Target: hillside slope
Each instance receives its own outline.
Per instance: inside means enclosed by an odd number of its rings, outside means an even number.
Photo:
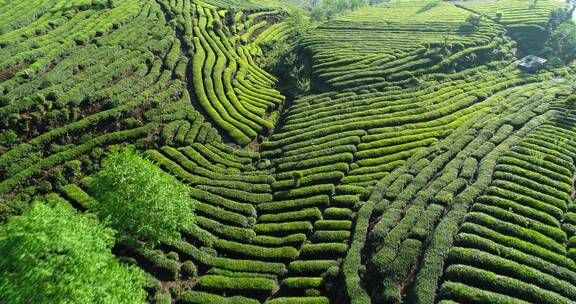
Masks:
[[[132,145],[186,186],[195,205],[195,223],[181,232],[181,238],[162,240],[154,249],[126,239],[119,240],[113,252],[125,262],[132,263],[149,273],[156,284],[148,290],[151,303],[168,292],[176,303],[561,303],[576,303],[576,209],[573,205],[574,194],[576,115],[567,97],[575,92],[574,65],[529,73],[517,68],[518,50],[525,50],[526,38],[545,34],[553,25],[553,16],[567,7],[556,1],[506,0],[505,4],[467,2],[399,1],[363,7],[307,28],[297,37],[292,16],[304,1],[170,0],[87,1],[39,0],[25,2],[0,0],[0,219],[5,220],[26,211],[33,200],[46,197],[68,202],[78,210],[89,211],[97,203],[90,181],[110,145]],[[289,42],[297,46],[291,51],[310,69],[311,90],[293,97],[280,89],[287,80],[263,68],[267,46]]]

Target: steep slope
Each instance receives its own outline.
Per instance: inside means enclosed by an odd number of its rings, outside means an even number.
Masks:
[[[149,300],[169,292],[176,303],[570,303],[576,301],[575,228],[573,197],[575,151],[572,145],[575,117],[565,98],[576,89],[567,68],[527,74],[516,67],[516,42],[510,37],[516,24],[534,23],[544,27],[557,5],[542,1],[526,20],[520,20],[511,5],[500,20],[489,17],[502,7],[471,3],[452,4],[428,0],[385,3],[346,13],[306,31],[297,42],[312,63],[313,79],[323,91],[309,92],[289,101],[277,88],[282,80],[259,67],[263,43],[273,44],[294,38],[285,19],[301,1],[176,0],[54,1],[1,1],[0,39],[0,118],[2,122],[0,156],[0,202],[2,218],[23,212],[33,198],[46,195],[64,200],[83,212],[98,203],[89,184],[90,175],[98,171],[104,150],[112,144],[131,144],[188,187],[190,197],[194,200],[196,224],[181,231],[181,238],[163,240],[154,249],[121,239],[114,251],[124,261],[138,265],[154,278]],[[269,116],[283,106],[278,124]]]

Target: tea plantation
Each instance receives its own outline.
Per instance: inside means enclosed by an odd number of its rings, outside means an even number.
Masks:
[[[576,303],[576,204],[576,24],[569,20],[576,3],[556,0],[380,1],[303,0],[0,0],[0,257],[0,295],[0,303],[16,303],[352,304],[477,304]],[[523,67],[519,60],[528,54],[547,58],[545,65]]]

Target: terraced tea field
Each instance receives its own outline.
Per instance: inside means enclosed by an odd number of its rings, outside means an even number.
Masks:
[[[145,279],[132,279],[146,299],[117,301],[111,288],[88,303],[236,303],[241,304],[416,303],[421,304],[576,303],[576,214],[574,182],[576,171],[575,61],[528,72],[518,67],[518,57],[540,47],[555,28],[570,17],[568,4],[553,0],[447,1],[386,1],[346,11],[319,22],[308,16],[314,1],[254,0],[0,0],[0,256],[7,247],[27,251],[8,227],[35,212],[37,203],[88,213],[91,220],[113,228],[109,253],[118,264],[142,274]],[[194,208],[177,215],[193,220],[152,243],[112,224],[137,225],[136,233],[162,228],[130,218],[149,206],[118,205],[116,219],[101,215],[106,191],[97,184],[119,145],[128,146],[154,164],[153,168],[186,197]],[[29,264],[31,273],[46,273],[45,280],[31,274],[27,281],[41,296],[29,294],[13,282],[19,268],[0,261],[0,303],[59,303],[58,292],[69,303],[87,303],[82,292],[65,290],[75,280],[63,270],[73,249],[57,246]],[[309,70],[310,90],[293,89],[290,79],[263,64],[285,44],[288,52],[280,53],[278,61],[292,59],[291,78]],[[153,219],[169,211],[162,185],[154,186],[159,202],[150,202]],[[57,272],[44,271],[53,257],[64,259]],[[83,282],[98,296],[98,278]],[[126,196],[148,191],[143,181],[136,190],[126,189]],[[29,237],[46,241],[37,231]],[[123,176],[111,185],[130,179]]]

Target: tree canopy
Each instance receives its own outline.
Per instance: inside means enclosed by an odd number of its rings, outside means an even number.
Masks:
[[[546,43],[545,55],[558,58],[567,63],[575,59],[576,59],[576,25],[573,20],[562,24],[552,32],[549,38]]]
[[[144,273],[137,268],[121,264],[111,253],[115,231],[101,224],[95,216],[87,214],[81,215],[71,208],[60,205],[50,206],[37,202],[33,207],[21,216],[13,217],[7,224],[0,226],[0,296],[1,303],[33,303],[37,304],[74,303],[108,303],[112,304],[123,303],[144,303],[147,294],[143,288],[145,281]]]
[[[126,236],[132,236],[149,244],[156,244],[163,238],[169,238],[178,237],[181,229],[187,227],[194,222],[192,204],[187,187],[168,174],[164,172],[150,160],[143,157],[132,149],[125,148],[113,150],[103,162],[101,171],[91,180],[90,185],[96,199],[99,203],[94,206],[95,211],[102,217],[110,221],[112,227],[119,230]]]

